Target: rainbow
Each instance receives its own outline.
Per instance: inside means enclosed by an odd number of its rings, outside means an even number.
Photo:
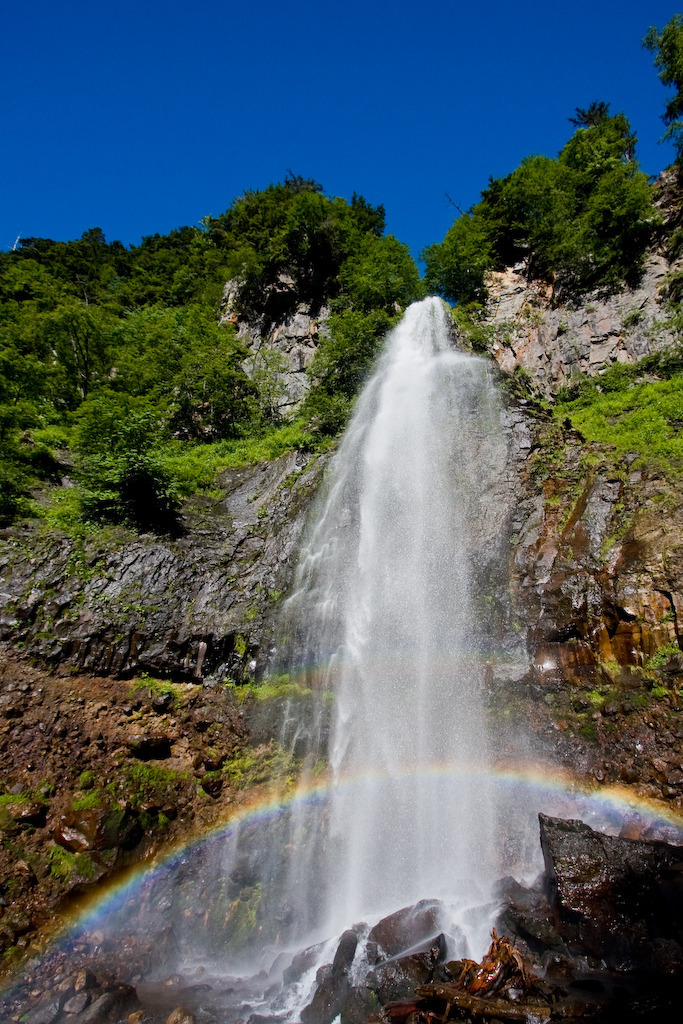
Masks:
[[[566,817],[578,817],[593,825],[614,830],[629,816],[639,815],[645,823],[656,822],[679,831],[683,842],[683,818],[667,806],[645,798],[622,786],[598,786],[590,788],[580,784],[567,773],[536,763],[512,767],[506,766],[474,768],[450,763],[435,763],[420,767],[419,771],[406,771],[399,778],[418,782],[424,779],[446,784],[454,779],[471,782],[474,786],[491,785],[517,793],[522,789],[536,809]],[[153,860],[131,867],[98,889],[96,894],[85,898],[59,923],[58,936],[69,936],[76,932],[91,931],[112,911],[134,898],[139,885],[152,883],[170,870],[193,849],[206,842],[229,842],[244,824],[266,824],[296,805],[325,804],[334,788],[328,778],[304,782],[294,791],[275,791],[240,809],[205,833],[178,844]],[[366,773],[356,776],[344,776],[333,785],[345,789],[396,782],[398,776],[379,773]]]

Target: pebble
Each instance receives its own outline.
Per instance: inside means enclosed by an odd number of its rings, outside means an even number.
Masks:
[[[173,1010],[167,1019],[166,1024],[196,1024],[196,1020],[194,1015],[184,1007],[180,1006]]]
[[[64,1013],[73,1014],[80,1013],[87,1007],[90,1002],[90,994],[86,991],[80,991],[71,998],[64,1004],[63,1009]]]

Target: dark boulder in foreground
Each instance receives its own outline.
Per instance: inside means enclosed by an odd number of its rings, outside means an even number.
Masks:
[[[443,931],[443,904],[436,900],[423,900],[414,906],[402,908],[377,923],[371,930],[368,936],[368,941],[376,943],[387,956],[394,956],[413,949]]]
[[[668,974],[676,960],[683,969],[683,848],[662,843],[621,838],[597,833],[580,821],[567,821],[540,815],[541,839],[552,919],[557,931],[572,952],[581,952],[602,960],[610,967],[620,971],[642,970]]]

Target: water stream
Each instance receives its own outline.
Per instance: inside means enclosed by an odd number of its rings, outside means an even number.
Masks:
[[[295,638],[293,665],[318,692],[333,694],[333,717],[329,746],[331,789],[325,820],[311,830],[324,836],[326,855],[321,858],[314,843],[288,884],[303,908],[315,903],[318,926],[331,935],[358,919],[373,917],[424,897],[456,897],[466,891],[482,900],[495,873],[498,819],[495,797],[484,781],[492,757],[484,707],[487,670],[496,653],[486,602],[505,553],[500,531],[505,512],[493,498],[507,460],[499,403],[486,362],[454,350],[447,310],[432,297],[410,307],[400,324],[390,335],[376,371],[360,397],[346,435],[332,463],[326,488],[301,553],[292,595],[285,610],[285,631]]]
[[[493,884],[506,873],[531,882],[541,866],[536,815],[539,809],[618,829],[622,811],[537,776],[508,770],[526,755],[496,702],[508,681],[526,670],[523,638],[512,629],[508,574],[510,520],[517,496],[505,415],[487,362],[455,350],[448,313],[439,299],[415,303],[388,338],[374,374],[359,398],[347,432],[330,464],[302,544],[290,596],[284,604],[270,667],[271,677],[294,679],[314,696],[289,702],[279,739],[305,763],[296,793],[253,808],[212,839],[187,848],[99,906],[70,938],[73,947],[108,941],[113,949],[153,948],[156,972],[134,980],[140,996],[155,1012],[179,998],[163,979],[173,970],[183,999],[220,1022],[297,1022],[316,989],[316,972],[333,959],[341,934],[352,926],[360,939],[352,982],[367,973],[372,942],[364,946],[370,928],[388,915],[422,901],[433,901],[423,917],[444,934],[448,957],[481,957],[498,908]],[[311,946],[294,978],[282,977],[294,955]]]

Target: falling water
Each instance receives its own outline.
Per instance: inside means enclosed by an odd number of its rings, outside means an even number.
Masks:
[[[324,497],[302,551],[285,620],[310,686],[334,696],[328,758],[332,777],[329,808],[308,832],[315,837],[296,859],[288,884],[303,919],[332,935],[360,918],[367,919],[425,897],[483,899],[495,872],[496,810],[483,778],[491,756],[485,712],[485,683],[494,655],[489,592],[501,562],[501,505],[495,498],[507,459],[498,402],[486,362],[454,350],[448,315],[440,300],[429,298],[410,307],[400,325],[391,333],[376,371],[360,397],[346,435],[332,463]]]
[[[313,715],[285,714],[280,737],[306,758],[299,793],[275,808],[247,814],[227,832],[185,850],[97,911],[96,920],[116,949],[135,950],[134,936],[154,950],[149,983],[137,984],[139,996],[157,1011],[174,997],[165,978],[171,965],[187,980],[183,995],[228,1022],[277,1022],[300,1020],[316,989],[317,968],[334,958],[340,933],[352,926],[363,940],[379,918],[424,899],[436,902],[450,957],[481,956],[497,908],[491,883],[511,870],[523,875],[538,856],[534,815],[540,809],[591,820],[603,811],[599,801],[577,799],[563,787],[509,786],[510,778],[498,770],[507,730],[490,730],[491,702],[501,685],[526,669],[521,637],[513,638],[507,571],[510,520],[516,496],[503,424],[507,415],[497,396],[487,362],[454,350],[447,310],[433,297],[412,306],[387,341],[376,371],[361,395],[316,505],[284,610],[272,670],[299,678],[315,694]],[[315,941],[302,973],[287,978],[292,955]],[[369,940],[352,965],[362,987],[371,959]],[[324,757],[328,783],[317,790],[312,783]],[[104,940],[83,921],[90,947]],[[623,814],[612,808],[611,828],[618,828]]]
[[[490,694],[511,672],[507,572],[509,516],[515,499],[503,422],[505,415],[485,361],[455,350],[448,311],[439,299],[430,298],[413,305],[389,336],[375,372],[358,399],[352,420],[328,471],[302,545],[291,594],[283,609],[271,672],[297,679],[315,695],[306,716],[294,700],[282,718],[280,740],[305,761],[298,793],[272,812],[250,815],[230,828],[229,840],[215,838],[183,852],[164,870],[147,874],[132,896],[118,900],[97,921],[113,936],[154,935],[159,977],[171,967],[192,976],[197,965],[241,979],[225,991],[225,1020],[244,1019],[243,1000],[295,1021],[315,986],[316,966],[332,958],[341,931],[364,921],[369,927],[391,912],[425,899],[440,901],[440,928],[449,935],[450,956],[481,956],[496,909],[490,885],[511,867],[501,862],[501,851],[511,848],[510,816],[530,843],[517,858],[521,863],[538,842],[517,792],[511,816],[491,770],[502,740],[488,729]],[[264,997],[264,967],[268,986],[282,978],[282,961],[313,942],[323,945],[301,980]],[[315,787],[323,762],[325,785]],[[272,721],[261,732],[272,735]]]

